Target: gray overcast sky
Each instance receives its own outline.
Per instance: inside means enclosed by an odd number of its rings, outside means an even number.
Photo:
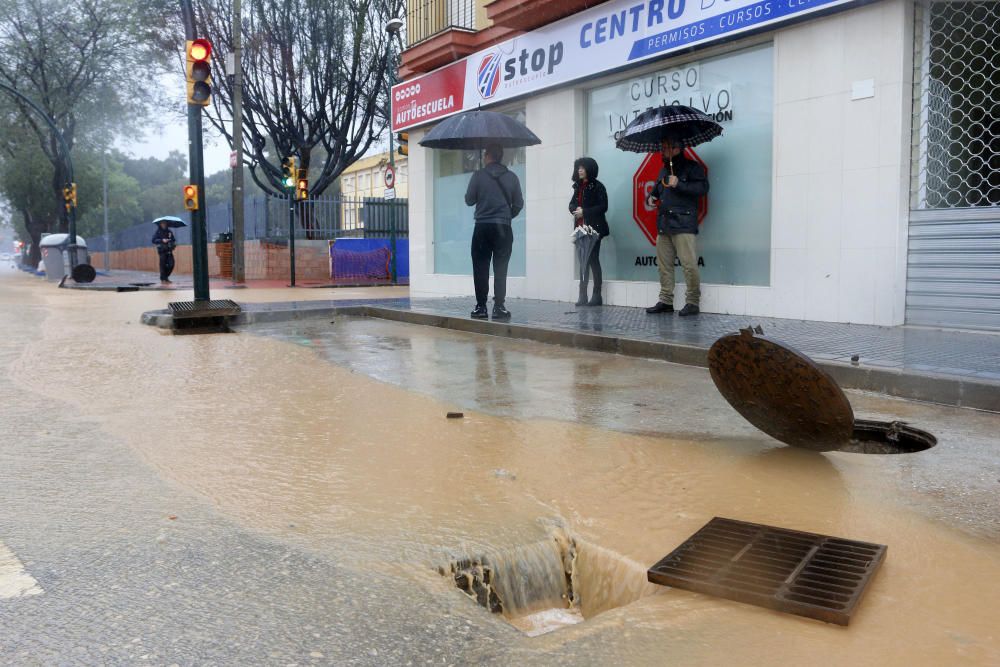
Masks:
[[[117,147],[137,158],[147,157],[166,158],[171,151],[176,150],[187,156],[188,150],[184,79],[180,76],[167,74],[161,77],[161,85],[176,102],[176,111],[162,110],[154,115],[154,123],[150,125],[146,135],[139,140],[128,141],[120,140]],[[205,172],[206,176],[222,170],[229,170],[229,160],[230,150],[225,140],[216,135],[207,119],[202,121],[206,132],[204,148]]]
[[[184,115],[185,105],[183,78],[164,76],[163,85],[166,89],[175,91],[173,95],[177,102],[177,113],[160,112],[156,117],[159,126],[151,126],[142,140],[119,141],[118,148],[138,158],[147,157],[166,158],[171,151],[176,150],[187,156],[188,152],[187,139],[187,121]],[[204,146],[205,176],[229,169],[230,148],[224,139],[216,134],[210,123],[206,119],[202,122],[206,132]],[[387,134],[369,149],[367,156],[387,151]]]

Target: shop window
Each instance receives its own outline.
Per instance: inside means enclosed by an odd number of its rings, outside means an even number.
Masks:
[[[440,274],[471,275],[470,245],[474,226],[473,208],[465,205],[464,199],[471,174],[481,166],[481,153],[476,151],[450,151],[434,150],[433,154],[434,168],[434,213],[433,220],[434,272]],[[522,211],[513,221],[514,245],[508,272],[509,276],[522,277],[526,274],[525,227],[526,211]],[[525,149],[506,149],[503,162],[519,178],[524,196],[527,201],[527,190],[525,160]],[[525,110],[505,112],[525,124]]]
[[[644,189],[634,186],[634,177],[647,156],[620,151],[614,147],[614,135],[634,116],[652,105],[679,103],[693,106],[714,115],[724,127],[724,135],[693,150],[708,168],[710,187],[706,210],[699,234],[698,249],[702,260],[701,277],[705,283],[767,286],[770,278],[773,106],[773,48],[769,45],[655,71],[591,91],[588,97],[587,152],[600,163],[600,180],[606,185],[609,197],[609,218],[612,234],[602,245],[602,262],[606,278],[635,281],[658,281],[654,230],[644,230],[633,218],[634,196],[641,209]],[[653,156],[653,168],[661,164],[658,154]]]

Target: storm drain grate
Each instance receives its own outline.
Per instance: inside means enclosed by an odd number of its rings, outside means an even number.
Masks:
[[[226,299],[222,300],[197,301],[189,302],[172,302],[168,304],[171,314],[175,319],[182,318],[195,318],[229,316],[238,315],[241,311],[240,305],[231,300]]]
[[[773,527],[716,517],[648,571],[648,580],[653,583],[675,587],[809,617],[841,625],[847,625],[869,583],[885,557],[887,546]]]

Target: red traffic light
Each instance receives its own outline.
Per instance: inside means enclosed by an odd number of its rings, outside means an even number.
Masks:
[[[211,55],[212,48],[210,42],[204,39],[197,39],[192,42],[189,51],[189,55],[192,60],[199,61],[206,61]]]

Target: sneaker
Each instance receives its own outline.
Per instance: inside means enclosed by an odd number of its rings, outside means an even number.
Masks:
[[[658,302],[654,306],[647,308],[646,311],[649,314],[671,313],[675,310],[671,304],[666,304],[662,302]]]
[[[700,311],[699,306],[692,304],[686,304],[683,308],[678,314],[680,316],[689,316],[698,315]]]
[[[511,317],[511,313],[502,305],[494,305],[492,313],[492,318],[495,320],[509,320]]]
[[[476,319],[488,319],[488,311],[485,305],[477,305],[475,309],[471,313],[471,318]]]

